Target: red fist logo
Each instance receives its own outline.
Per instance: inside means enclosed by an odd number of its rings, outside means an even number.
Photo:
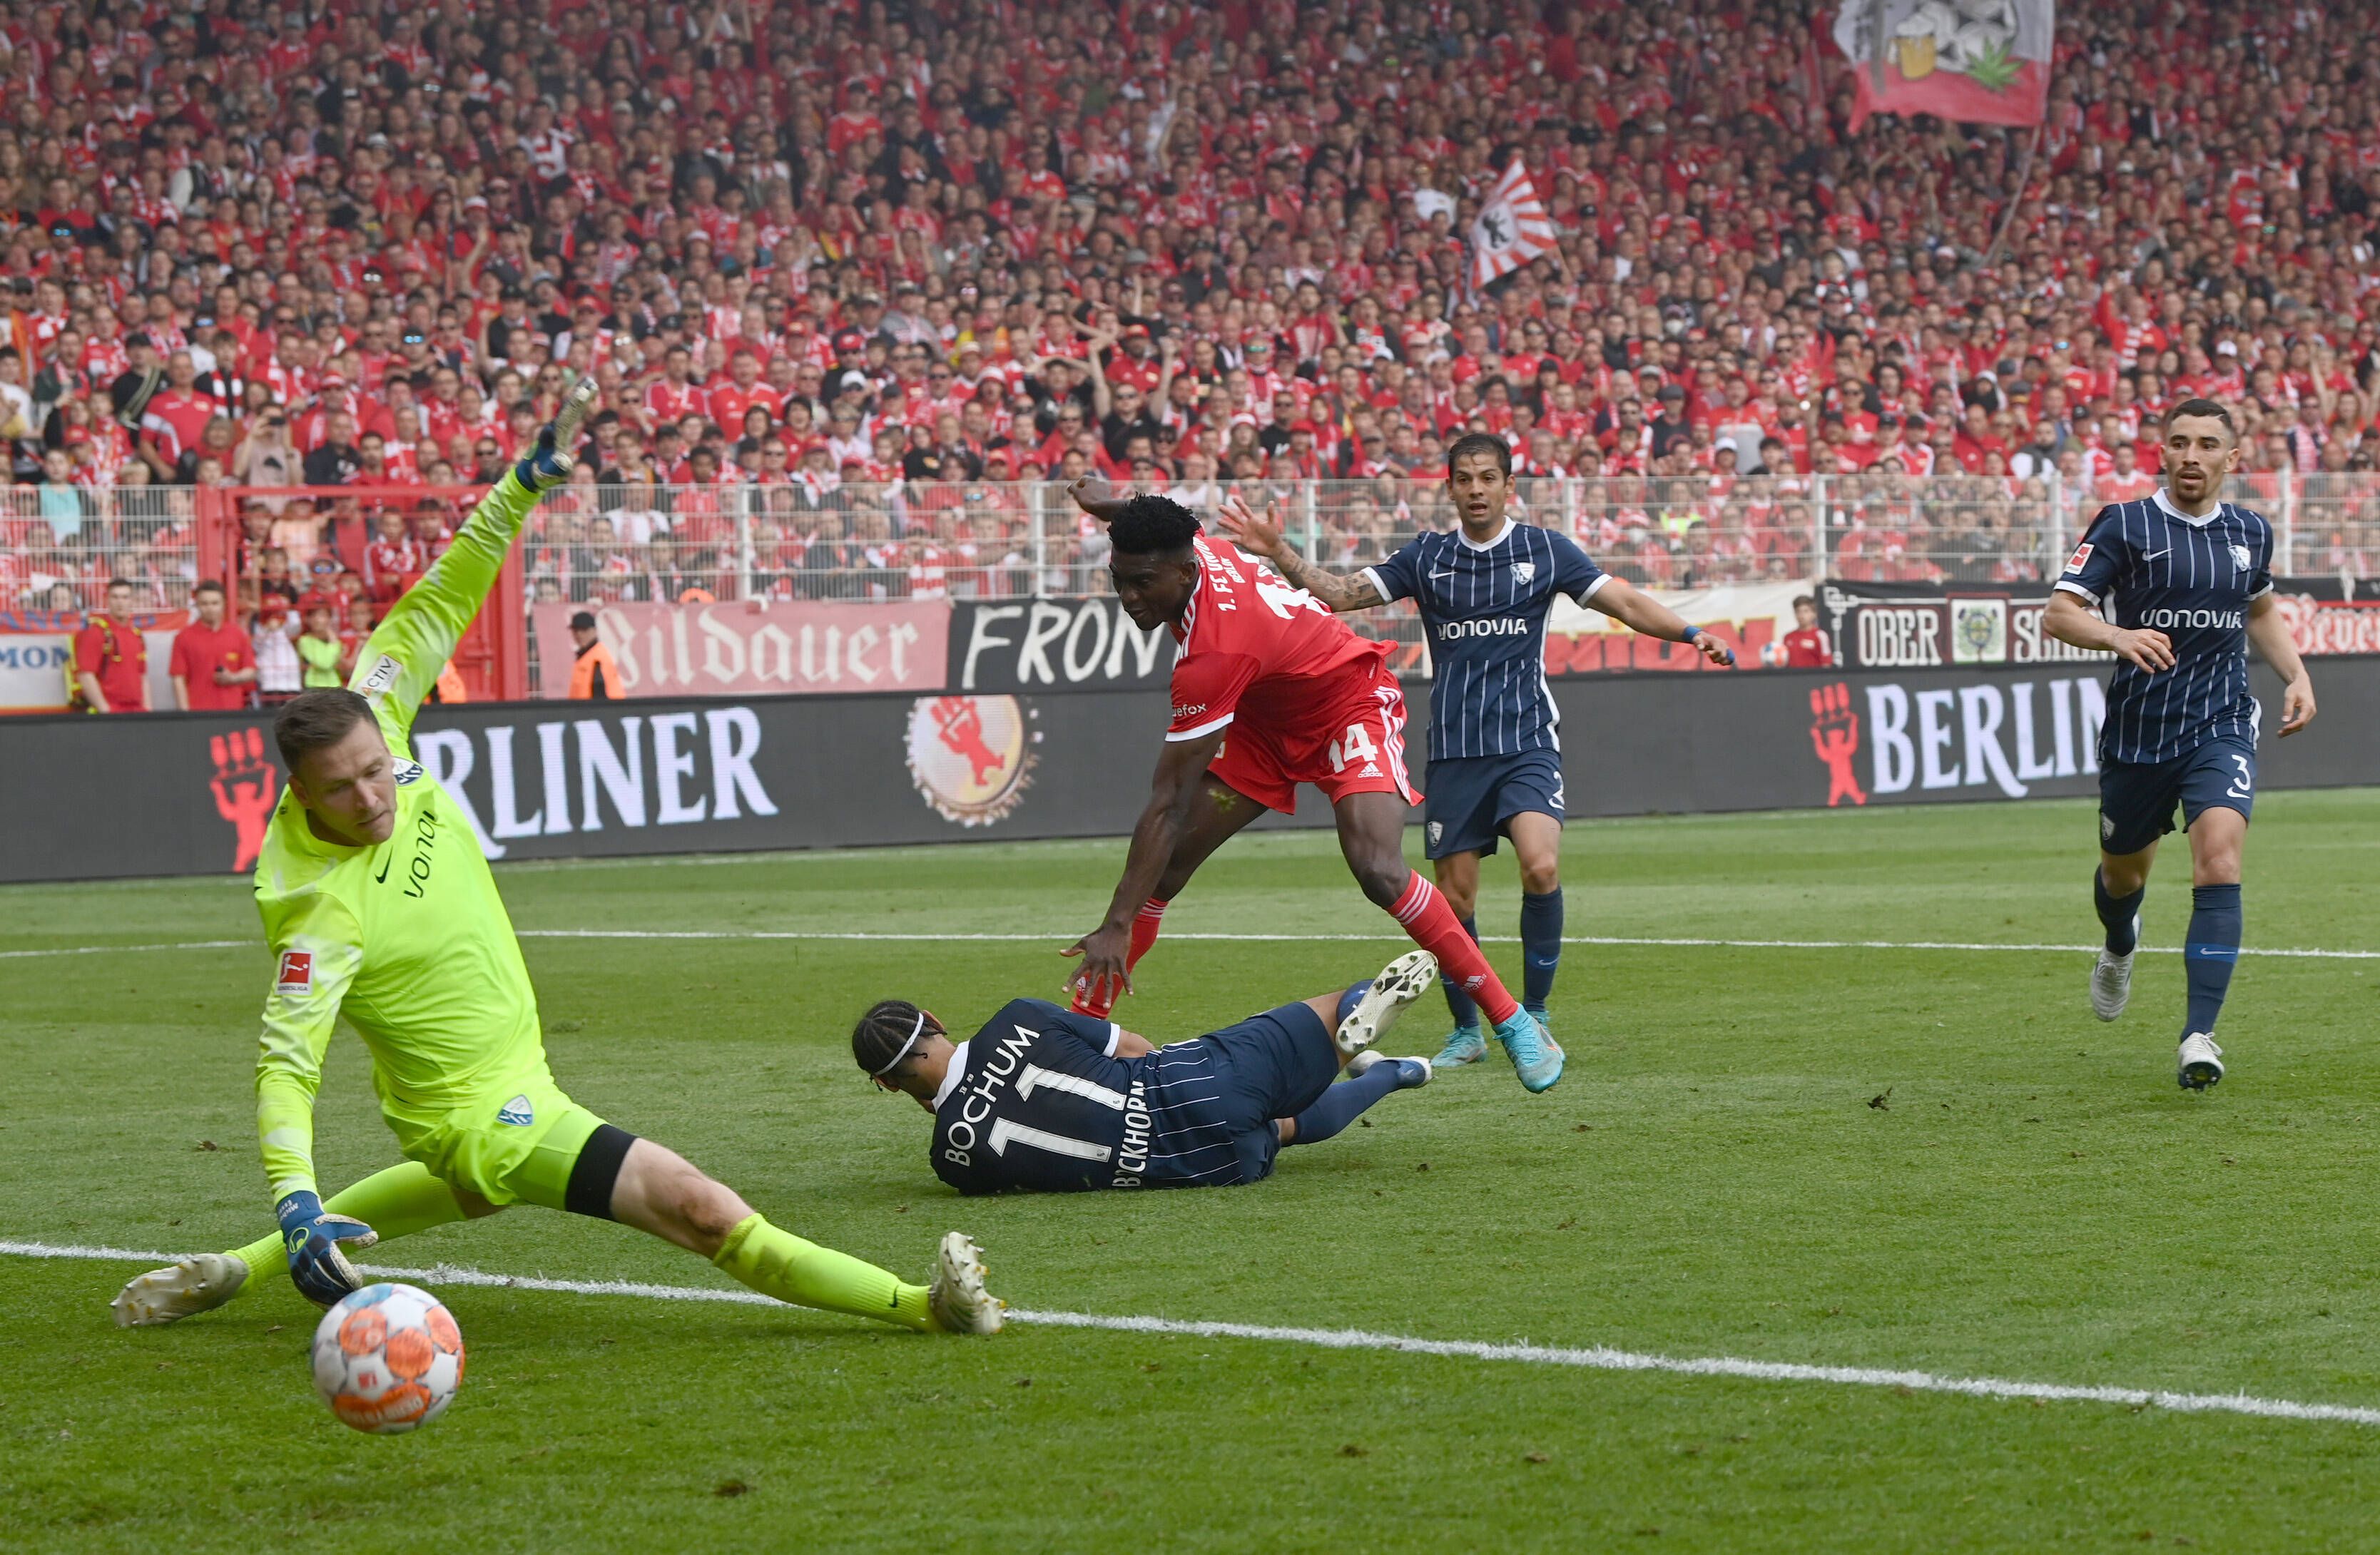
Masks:
[[[1829,785],[1828,807],[1836,808],[1847,797],[1855,806],[1864,806],[1868,798],[1857,783],[1854,767],[1860,739],[1860,720],[1852,707],[1852,693],[1846,683],[1814,688],[1809,695],[1813,720],[1811,736],[1815,755],[1828,767]]]
[[[239,873],[251,868],[260,853],[276,798],[277,772],[265,758],[261,730],[252,726],[209,739],[214,767],[211,786],[219,815],[236,830],[236,854],[231,871]]]

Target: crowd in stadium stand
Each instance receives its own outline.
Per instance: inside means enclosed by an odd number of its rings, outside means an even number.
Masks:
[[[122,573],[154,604],[181,602],[191,526],[212,488],[355,486],[355,496],[246,503],[241,611],[387,601],[440,552],[459,507],[391,492],[493,480],[580,371],[601,378],[607,406],[574,498],[548,504],[528,543],[542,597],[670,597],[746,569],[777,593],[909,597],[1029,590],[1054,553],[1075,581],[1094,576],[1099,540],[1036,494],[1086,471],[1197,499],[1233,480],[1294,492],[1338,480],[1296,515],[1329,558],[1363,561],[1449,516],[1434,487],[1445,442],[1472,427],[1504,434],[1524,480],[1603,476],[1571,518],[1588,545],[1655,584],[1803,576],[2036,578],[2046,560],[2026,512],[2148,491],[2160,407],[2202,393],[2236,407],[2252,480],[2302,476],[2296,568],[2362,571],[2376,429],[2374,202],[2380,181],[2380,33],[2356,7],[2169,0],[2062,6],[2048,123],[2035,132],[1876,118],[1852,135],[1846,72],[1817,14],[1779,0],[1512,5],[1415,0],[556,3],[0,0],[0,421],[14,485],[0,493],[0,606],[74,605]],[[1559,227],[1560,249],[1483,291],[1469,285],[1464,238],[1487,186],[1518,156]],[[1854,476],[1862,497],[1814,537],[1799,516],[1812,476]]]

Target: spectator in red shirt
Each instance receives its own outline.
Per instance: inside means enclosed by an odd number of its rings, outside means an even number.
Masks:
[[[132,620],[135,587],[128,580],[115,577],[107,586],[105,612],[96,613],[73,635],[72,650],[77,688],[85,710],[103,713],[151,711],[145,640]]]
[[[1818,611],[1812,596],[1803,595],[1791,601],[1797,626],[1782,638],[1785,667],[1797,668],[1829,667],[1834,664],[1834,655],[1828,633],[1818,626]]]
[[[222,412],[222,406],[213,396],[196,387],[197,370],[188,351],[173,352],[166,361],[166,386],[148,399],[140,419],[140,447],[160,481],[172,481],[184,452],[200,449],[208,422]]]
[[[191,596],[198,619],[183,628],[175,640],[169,663],[177,707],[184,711],[229,711],[248,707],[258,674],[252,641],[247,628],[227,619],[226,596],[221,584],[211,579],[198,583]]]

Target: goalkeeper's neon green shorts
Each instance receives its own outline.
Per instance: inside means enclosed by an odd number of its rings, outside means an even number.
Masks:
[[[383,1114],[408,1159],[420,1162],[451,1188],[471,1194],[498,1208],[524,1202],[557,1209],[566,1209],[569,1182],[581,1151],[603,1121],[568,1098],[542,1067],[537,1072],[489,1088],[471,1104],[441,1113],[421,1112],[383,1099]]]

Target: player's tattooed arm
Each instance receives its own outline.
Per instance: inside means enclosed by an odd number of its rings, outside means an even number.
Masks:
[[[1219,508],[1219,517],[1226,533],[1243,549],[1269,562],[1289,582],[1309,593],[1338,613],[1371,608],[1386,601],[1366,573],[1339,574],[1309,562],[1285,539],[1276,522],[1257,517],[1237,495],[1227,496]]]
[[[1366,573],[1341,574],[1318,566],[1284,544],[1282,554],[1273,563],[1288,581],[1321,601],[1335,613],[1342,613],[1371,608],[1386,602]]]

